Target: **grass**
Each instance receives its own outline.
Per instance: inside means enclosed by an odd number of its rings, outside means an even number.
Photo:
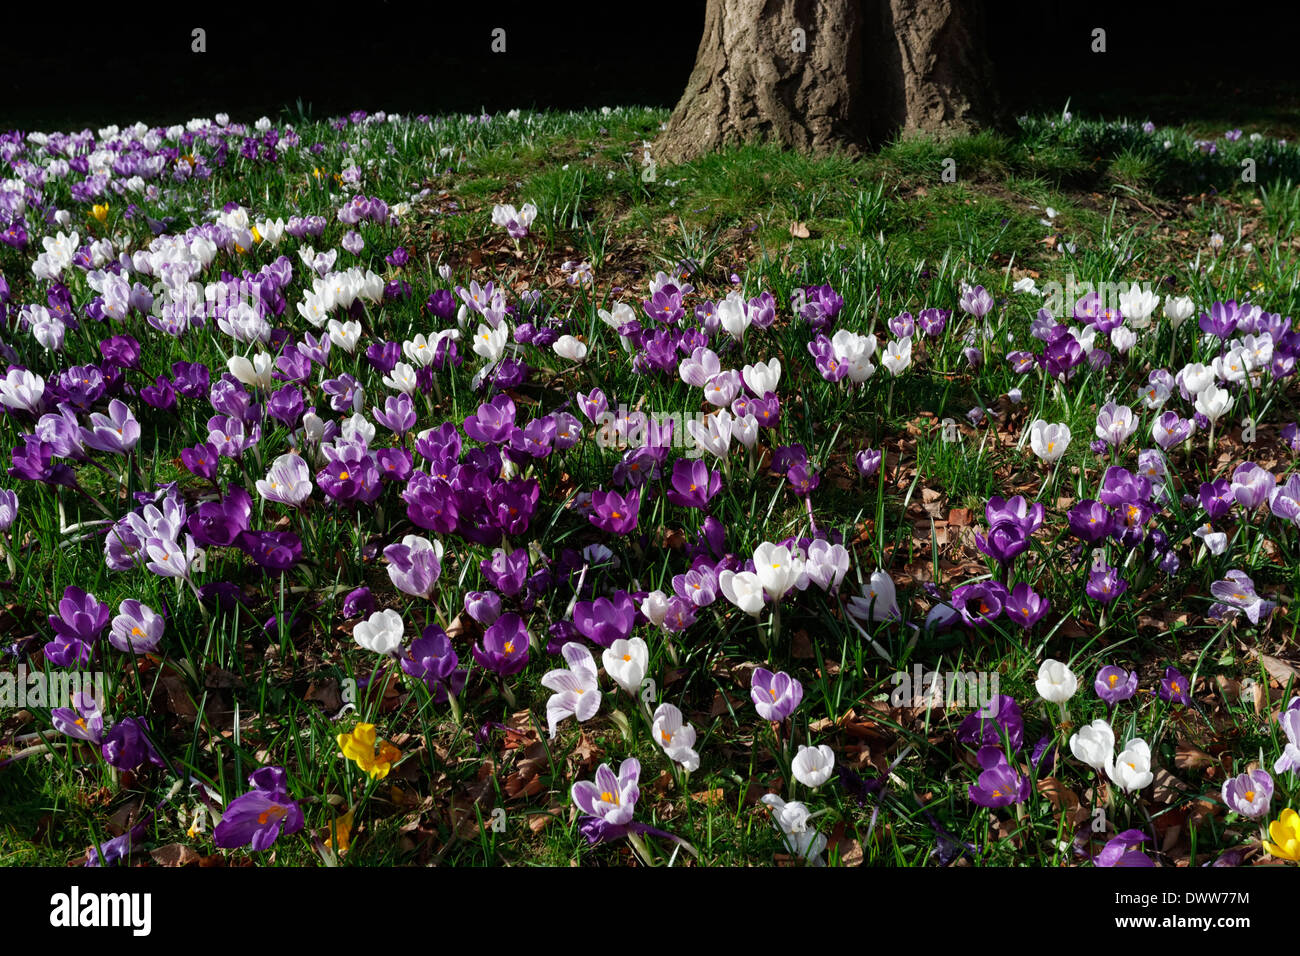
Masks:
[[[364,249],[337,259],[410,284],[413,293],[364,308],[366,344],[445,327],[423,307],[430,291],[492,280],[533,324],[584,337],[591,356],[576,369],[547,349],[520,347],[532,373],[512,394],[524,421],[566,408],[594,385],[625,406],[695,414],[704,404],[676,374],[637,371],[597,312],[623,300],[639,312],[651,277],[689,263],[692,303],[771,291],[778,320],[735,346],[715,339],[725,369],[779,356],[781,417],[756,454],[704,459],[727,476],[711,509],[741,561],[762,543],[823,532],[843,541],[851,556],[845,598],[881,567],[897,585],[904,623],[859,625],[814,585],[754,620],[719,596],[681,636],[641,623],[653,685],[644,701],[605,682],[598,716],[547,737],[545,673],[561,661],[543,650],[552,625],[568,619],[581,572],[584,600],[613,589],[673,591],[704,517],[647,493],[635,539],[597,532],[574,505],[578,493],[607,488],[622,455],[591,440],[519,466],[542,490],[533,520],[508,540],[557,572],[506,604],[523,612],[536,646],[508,690],[475,664],[459,703],[461,715],[356,645],[342,599],[358,586],[403,615],[407,642],[428,625],[446,628],[463,667],[482,629],[462,611],[465,592],[487,589],[486,546],[414,525],[395,483],[367,507],[331,506],[320,492],[299,512],[263,500],[252,484],[287,447],[287,428],[267,419],[257,448],[221,463],[220,487],[251,490],[251,528],[291,531],[303,540],[303,559],[285,575],[267,573],[235,547],[209,547],[194,583],[233,582],[239,600],[201,605],[188,585],[141,570],[108,571],[99,521],[118,518],[161,483],[173,481],[192,515],[214,488],[184,468],[179,452],[208,438],[208,401],[182,398],[175,413],[149,408],[137,393],[182,360],[221,366],[238,344],[206,327],[173,339],[133,315],[121,329],[143,343],[140,365],[122,373],[144,436],[132,457],[98,455],[73,467],[81,492],[11,479],[21,504],[6,546],[16,562],[2,611],[7,664],[37,667],[64,587],[76,584],[116,610],[130,596],[168,615],[160,652],[133,659],[99,640],[93,665],[107,672],[109,718],[144,717],[164,765],[120,773],[52,729],[49,706],[3,712],[0,861],[16,865],[76,862],[88,847],[143,819],[145,852],[181,843],[211,861],[298,864],[614,864],[636,859],[628,840],[589,846],[569,794],[601,764],[636,757],[643,765],[636,819],[688,839],[704,865],[736,866],[793,859],[760,799],[768,791],[807,802],[832,865],[1072,865],[1105,793],[1094,773],[1069,755],[1069,733],[1108,711],[1090,687],[1099,666],[1118,663],[1139,673],[1141,693],[1114,712],[1117,739],[1145,738],[1164,777],[1139,795],[1114,794],[1107,830],[1157,830],[1163,863],[1196,864],[1252,842],[1252,829],[1216,796],[1225,776],[1259,760],[1270,769],[1284,741],[1271,715],[1293,692],[1285,669],[1295,658],[1296,529],[1275,518],[1228,519],[1229,551],[1205,556],[1191,533],[1204,519],[1176,493],[1156,518],[1183,561],[1174,575],[1113,542],[1106,552],[1130,587],[1106,610],[1083,594],[1089,557],[1066,532],[1065,510],[1095,492],[1109,459],[1088,449],[1099,406],[1110,400],[1133,405],[1144,426],[1114,460],[1134,468],[1151,423],[1136,399],[1150,369],[1213,356],[1192,320],[1177,330],[1159,318],[1129,356],[1058,387],[1003,360],[1013,348],[1042,350],[1028,331],[1042,300],[1013,290],[1016,280],[1151,281],[1162,294],[1210,302],[1249,299],[1272,313],[1296,311],[1297,149],[1249,136],[1203,149],[1190,132],[1098,120],[1026,117],[1015,136],[984,134],[943,144],[907,139],[863,159],[805,157],[754,144],[646,175],[642,150],[665,117],[661,110],[621,110],[351,124],[295,119],[303,146],[271,160],[240,157],[241,136],[206,181],[162,181],[127,219],[127,197],[110,196],[102,224],[60,178],[44,191],[83,236],[148,245],[147,214],[179,231],[234,201],[257,219],[321,214],[324,236],[220,252],[197,281],[261,269],[284,253],[294,271],[276,327],[311,332],[295,310],[309,279],[295,248],[338,249],[346,230],[335,212],[355,192],[409,206],[396,224],[358,223]],[[975,748],[958,738],[964,709],[891,704],[894,675],[919,663],[927,669],[991,673],[1025,711],[1023,770],[1037,741],[1058,748],[1019,811],[974,806]],[[935,593],[998,573],[973,542],[990,495],[1043,500],[1049,517],[1012,574],[1051,600],[1051,613],[1027,631],[1002,618],[981,629],[924,627]],[[826,283],[846,301],[834,326],[891,340],[890,318],[929,307],[953,310],[948,330],[915,346],[913,366],[896,378],[882,368],[861,387],[824,381],[809,356],[810,331],[788,308],[796,292]],[[1180,493],[1252,459],[1283,475],[1295,462],[1277,430],[1297,417],[1294,379],[1269,379],[1240,393],[1211,450],[1203,433],[1169,456]],[[307,828],[264,852],[216,850],[202,786],[229,804],[261,765],[284,766]],[[489,395],[470,386],[483,361],[462,340],[463,367],[438,371],[429,394],[415,396],[419,430],[466,419]],[[440,580],[427,602],[396,591],[381,552],[409,533],[444,543]],[[51,380],[67,366],[97,360],[105,327],[84,319],[55,354],[11,326],[4,336],[21,363]],[[1208,619],[1210,583],[1238,567],[1282,607],[1258,627]],[[674,702],[697,731],[701,768],[685,780],[650,738],[646,708]],[[795,674],[805,687],[802,708],[780,728],[758,719],[749,700],[750,673],[758,665]],[[336,738],[364,718],[403,756],[377,781],[341,756]],[[826,742],[849,775],[812,790],[790,780],[790,747]],[[1066,722],[1034,690],[1040,660],[1065,660],[1081,679]],[[1075,438],[1057,467],[1044,467],[1019,439],[1036,417],[1069,424]],[[803,445],[821,481],[807,501],[761,463],[794,442]],[[47,299],[30,268],[36,249],[0,248],[12,309]],[[335,347],[327,369],[362,380],[367,414],[390,393],[363,357]],[[494,202],[537,205],[531,236],[511,241],[490,220]],[[1169,705],[1153,693],[1169,664],[1197,680],[1194,706]],[[959,306],[962,282],[984,285],[996,300],[985,330]],[[69,266],[63,279],[78,309],[95,298],[84,269]],[[33,422],[17,412],[0,421],[0,438],[14,448]],[[879,475],[859,477],[852,456],[865,447],[885,453]],[[322,845],[349,810],[354,824],[342,855]],[[651,837],[655,862],[681,865],[695,858]],[[589,262],[594,284],[569,284],[562,263]],[[1279,775],[1274,808],[1295,804],[1294,777]],[[327,404],[314,368],[308,404],[337,421]],[[889,775],[883,795],[855,792],[852,781]],[[1259,421],[1258,440],[1245,442],[1239,412]],[[402,268],[383,261],[399,245],[412,257]],[[1261,707],[1240,687],[1248,678],[1264,689]],[[1255,182],[1241,180],[1243,160],[1256,160]],[[190,145],[214,163],[214,146]]]

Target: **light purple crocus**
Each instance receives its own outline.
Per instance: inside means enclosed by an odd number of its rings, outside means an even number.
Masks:
[[[1130,699],[1136,693],[1138,682],[1138,675],[1136,671],[1130,672],[1116,665],[1107,665],[1100,670],[1094,682],[1094,689],[1097,694],[1108,706],[1113,707],[1120,701]]]
[[[1244,612],[1252,624],[1258,624],[1261,618],[1268,616],[1276,606],[1275,602],[1268,601],[1256,594],[1253,582],[1244,572],[1234,569],[1227,572],[1225,579],[1211,583],[1211,594],[1220,602],[1210,609],[1209,616],[1218,619],[1226,615]]]
[[[767,721],[780,722],[791,716],[801,703],[803,695],[803,688],[799,681],[784,672],[773,673],[765,668],[759,667],[753,672],[751,684],[751,698],[760,717]]]
[[[637,759],[629,757],[623,761],[616,776],[608,764],[603,764],[597,769],[594,781],[579,781],[573,785],[571,792],[572,800],[584,813],[596,817],[605,823],[617,826],[632,822],[639,793],[638,783],[641,766]]]
[[[1257,819],[1268,813],[1274,791],[1274,783],[1270,774],[1262,769],[1256,769],[1225,780],[1222,789],[1222,799],[1231,810],[1249,819]]]
[[[128,406],[120,400],[115,399],[110,402],[107,415],[100,413],[94,413],[90,416],[91,428],[82,428],[82,443],[91,448],[113,454],[125,454],[135,447],[141,436],[141,427]]]
[[[426,538],[414,535],[407,535],[398,543],[387,546],[383,553],[388,562],[388,573],[395,587],[404,593],[428,600],[441,572],[441,559],[443,548],[440,542],[431,542]]]
[[[119,614],[113,619],[108,642],[118,650],[139,655],[153,653],[157,648],[163,636],[165,623],[163,617],[137,599],[125,599],[119,606]]]
[[[103,715],[98,703],[92,693],[82,692],[72,696],[72,707],[53,708],[51,712],[51,720],[55,729],[67,736],[96,744],[102,743],[103,737]]]
[[[1248,514],[1266,502],[1276,485],[1276,480],[1273,474],[1265,469],[1251,462],[1245,462],[1236,468],[1231,478],[1230,489],[1239,507]]]

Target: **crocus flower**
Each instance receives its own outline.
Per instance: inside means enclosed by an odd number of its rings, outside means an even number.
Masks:
[[[1106,768],[1108,775],[1114,783],[1126,791],[1141,790],[1152,782],[1150,746],[1141,738],[1134,738],[1127,742],[1118,757],[1107,762]]]
[[[475,644],[472,649],[473,658],[484,668],[503,677],[521,672],[529,659],[530,637],[520,616],[514,612],[503,615],[487,628],[480,644]]]
[[[857,453],[854,460],[856,466],[860,474],[865,477],[869,477],[878,471],[881,464],[882,454],[880,450],[866,449]]]
[[[591,602],[582,601],[574,604],[573,623],[580,634],[604,648],[610,648],[615,642],[628,638],[635,623],[635,608],[631,597],[625,592],[619,591],[612,598],[600,597]]]
[[[959,586],[952,591],[951,603],[968,626],[983,628],[1000,616],[1009,597],[1007,589],[999,582],[991,580]]]
[[[286,772],[280,767],[262,767],[249,776],[250,791],[230,802],[224,810],[221,821],[213,831],[214,844],[222,849],[233,849],[250,845],[255,852],[267,849],[283,834],[291,835],[303,829],[304,819],[301,810],[288,794]]]
[[[895,585],[888,573],[879,569],[871,575],[863,590],[862,596],[851,598],[846,602],[846,610],[857,619],[865,621],[889,621],[898,620],[901,616],[900,608],[897,601]]]
[[[718,582],[719,588],[728,601],[746,613],[757,618],[761,613],[764,602],[764,590],[757,573],[747,571],[735,572],[729,569],[725,569],[719,573]]]
[[[792,773],[799,782],[810,788],[815,789],[825,783],[834,771],[834,753],[830,747],[824,744],[816,747],[800,745],[791,765]]]
[[[1190,683],[1176,667],[1170,666],[1165,669],[1164,677],[1161,682],[1158,694],[1163,701],[1180,703],[1186,706],[1191,706],[1191,699],[1189,693],[1191,687]]]
[[[388,609],[372,613],[367,620],[357,623],[353,630],[353,637],[358,645],[381,655],[392,656],[400,652],[404,628],[402,617],[396,610]]]
[[[296,507],[310,497],[313,487],[310,468],[299,454],[289,453],[277,457],[273,462],[266,478],[257,480],[255,486],[260,495],[267,500]]]
[[[784,672],[773,673],[765,668],[759,667],[754,670],[751,681],[751,697],[761,718],[768,721],[779,722],[784,721],[797,709],[803,698],[803,688],[799,681]]]
[[[1229,809],[1249,819],[1257,819],[1267,814],[1274,791],[1274,783],[1272,777],[1264,769],[1256,769],[1225,780],[1222,787],[1222,799]]]
[[[623,690],[634,696],[638,693],[648,666],[649,651],[645,641],[637,636],[632,638],[616,640],[602,652],[602,659],[606,672]]]
[[[1015,700],[1010,695],[1000,694],[988,712],[982,709],[967,716],[958,727],[957,734],[959,741],[973,745],[1002,747],[1004,742],[1013,750],[1019,750],[1023,744],[1024,727],[1021,709]]]
[[[577,781],[571,789],[571,799],[583,812],[614,826],[627,824],[632,821],[639,794],[638,781],[641,768],[639,761],[630,757],[621,763],[617,776],[608,764],[603,764],[597,769],[594,781]]]
[[[1100,670],[1094,682],[1094,689],[1098,696],[1112,708],[1120,701],[1130,699],[1136,692],[1138,681],[1137,671],[1129,672],[1115,665],[1107,665]]]
[[[988,746],[980,749],[976,757],[982,770],[977,783],[968,786],[969,798],[978,805],[990,808],[1001,807],[1026,801],[1030,795],[1031,782],[1028,777],[1020,773],[1010,765],[1002,748],[995,746]]]
[[[561,653],[568,664],[567,669],[552,669],[540,678],[543,686],[555,692],[547,701],[547,712],[550,738],[555,738],[557,725],[567,717],[574,716],[580,723],[593,717],[599,710],[602,695],[598,685],[596,666],[590,651],[578,642],[569,642],[562,647]]]
[[[148,738],[146,724],[141,717],[128,717],[118,722],[105,734],[100,753],[108,764],[120,770],[135,771],[147,763],[156,767],[163,767],[165,763]]]
[[[1075,693],[1078,685],[1077,678],[1067,665],[1051,658],[1044,660],[1040,666],[1036,682],[1036,688],[1040,696],[1048,702],[1061,704],[1069,700]]]
[[[762,797],[762,802],[772,808],[774,824],[781,833],[787,848],[791,853],[815,865],[825,865],[820,857],[827,845],[827,838],[808,825],[811,814],[803,803],[796,801],[787,802],[775,794],[768,793]]]
[[[94,413],[90,416],[91,428],[82,428],[82,442],[88,447],[114,454],[125,454],[135,447],[141,436],[141,428],[128,406],[118,399],[114,399],[109,404],[108,415]]]
[[[146,605],[135,599],[124,599],[119,606],[119,614],[113,619],[108,641],[118,650],[139,655],[153,653],[157,648],[163,636],[165,622],[163,618]]]
[[[693,749],[696,741],[696,733],[693,727],[685,722],[681,710],[671,703],[663,703],[655,711],[652,718],[652,736],[670,759],[679,764],[689,773],[697,770],[700,762],[698,753]]]
[[[667,491],[666,496],[670,502],[678,506],[703,510],[721,489],[721,474],[715,471],[711,472],[703,461],[698,459],[691,461],[684,458],[677,460],[674,464],[671,481],[672,487]]]
[[[1004,613],[1023,628],[1027,629],[1033,627],[1047,612],[1050,606],[1049,600],[1037,594],[1027,582],[1020,582],[1013,587],[1004,604]]]
[[[1300,699],[1296,697],[1279,718],[1279,723],[1286,738],[1282,753],[1274,766],[1274,772],[1280,774],[1289,771],[1294,775],[1300,772],[1300,707],[1296,706],[1295,701]]]
[[[1084,726],[1070,738],[1069,743],[1072,754],[1078,759],[1100,773],[1113,758],[1116,740],[1113,730],[1105,719],[1098,719]]]
[[[109,621],[110,611],[109,606],[101,602],[94,596],[75,586],[68,586],[58,606],[59,616],[49,615],[49,623],[55,634],[55,640],[45,645],[44,654],[49,661],[57,666],[65,667],[89,661],[92,648]]]
[[[373,779],[379,780],[387,776],[394,762],[400,759],[401,751],[386,740],[377,739],[375,725],[367,723],[358,723],[352,732],[337,735],[337,741],[344,757],[354,762]]]
[[[1105,563],[1099,566],[1095,565],[1090,568],[1088,581],[1085,586],[1085,591],[1089,597],[1104,604],[1110,604],[1126,590],[1128,585],[1124,579],[1119,577],[1117,568]]]
[[[1213,582],[1211,586],[1211,594],[1220,602],[1211,609],[1210,616],[1217,617],[1244,612],[1252,624],[1258,624],[1261,619],[1270,614],[1277,604],[1267,601],[1255,593],[1253,580],[1239,570],[1234,569],[1227,572],[1225,579]]]
[[[400,543],[387,546],[383,553],[388,562],[388,573],[395,587],[404,593],[428,600],[441,573],[441,558],[444,550],[441,542],[432,542],[427,538],[414,535],[405,535]]]
[[[400,658],[400,665],[404,673],[423,680],[437,703],[445,703],[449,694],[459,695],[463,688],[467,675],[465,670],[457,667],[459,659],[446,633],[436,625],[429,625],[423,631],[420,637],[413,640],[410,646]]]
[[[1237,467],[1233,472],[1230,488],[1238,506],[1245,512],[1250,513],[1268,500],[1276,485],[1276,479],[1271,472],[1251,462],[1245,462]]]
[[[591,496],[592,512],[588,517],[591,523],[602,530],[619,535],[630,533],[636,527],[640,500],[640,489],[633,489],[625,496],[613,491],[594,491]]]
[[[753,556],[755,571],[767,595],[774,601],[779,601],[791,587],[794,587],[802,571],[803,560],[800,556],[792,553],[788,547],[775,545],[769,542],[763,542],[756,548]]]
[[[1283,810],[1279,818],[1269,825],[1269,834],[1271,841],[1264,841],[1263,846],[1270,855],[1295,862],[1300,862],[1300,815],[1294,809],[1288,808]]]
[[[1039,418],[1030,427],[1030,442],[1033,452],[1043,461],[1050,464],[1058,461],[1068,448],[1071,438],[1071,431],[1065,423],[1051,424]]]
[[[1154,862],[1145,853],[1135,848],[1150,838],[1140,830],[1131,829],[1122,832],[1109,840],[1093,860],[1094,865],[1104,867],[1154,867]]]
[[[102,743],[103,735],[103,715],[98,702],[92,693],[83,692],[73,695],[71,708],[63,707],[51,709],[51,720],[55,729],[66,736],[96,744]]]

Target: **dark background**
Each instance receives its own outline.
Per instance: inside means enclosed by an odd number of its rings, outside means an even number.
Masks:
[[[575,108],[625,104],[673,106],[689,75],[702,29],[704,2],[435,2],[355,0],[349,4],[212,1],[201,4],[101,3],[44,4],[11,10],[0,36],[0,128],[51,129],[134,122],[179,122],[224,111],[244,121],[302,106],[318,118],[357,109],[428,113],[536,107]],[[987,39],[1003,99],[1010,111],[1063,107],[1068,97],[1075,115],[1104,113],[1180,123],[1190,116],[1230,123],[1244,111],[1261,124],[1293,125],[1297,120],[1296,4],[1241,2],[1200,9],[1194,4],[1128,2],[1071,3],[986,0]],[[507,53],[491,53],[491,30],[499,25],[507,30]],[[207,29],[207,53],[191,53],[191,29]],[[1107,53],[1090,51],[1094,26],[1107,29]]]

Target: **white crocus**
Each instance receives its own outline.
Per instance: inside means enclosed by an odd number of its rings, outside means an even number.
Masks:
[[[1233,398],[1227,390],[1211,384],[1198,394],[1195,403],[1196,410],[1205,416],[1211,423],[1215,423],[1230,410],[1234,402]]]
[[[1201,363],[1191,363],[1183,367],[1179,374],[1182,384],[1187,393],[1193,396],[1197,396],[1216,381],[1213,369]]]
[[[670,759],[679,764],[689,773],[698,769],[700,760],[694,748],[696,741],[696,732],[690,724],[686,723],[679,708],[669,703],[664,703],[657,708],[652,719],[652,735]]]
[[[382,378],[383,384],[393,390],[409,394],[414,392],[418,387],[418,378],[415,370],[409,363],[397,362],[391,372]]]
[[[900,374],[911,364],[912,344],[910,336],[890,342],[886,347],[881,357],[881,364],[896,376]]]
[[[1116,758],[1107,761],[1106,770],[1112,781],[1123,790],[1130,792],[1143,789],[1153,781],[1150,747],[1141,737],[1129,740]]]
[[[787,847],[792,853],[817,866],[825,865],[820,857],[827,845],[827,838],[809,826],[810,813],[803,803],[796,801],[786,802],[776,795],[768,793],[762,797],[762,802],[772,808],[774,824],[782,834]]]
[[[593,717],[599,709],[602,695],[598,685],[596,665],[590,651],[577,641],[564,644],[561,652],[569,667],[548,671],[541,679],[542,686],[556,692],[547,700],[547,713],[550,738],[555,738],[557,725],[566,717],[573,716],[580,723]]]
[[[748,313],[746,302],[739,292],[733,291],[717,304],[717,313],[721,327],[734,339],[738,341],[742,340],[745,333],[752,322],[752,318]]]
[[[1164,307],[1164,314],[1170,321],[1173,328],[1178,329],[1195,311],[1195,306],[1191,298],[1186,296],[1177,298],[1167,298]]]
[[[577,363],[583,362],[589,353],[586,345],[572,335],[566,334],[558,338],[553,345],[554,352],[561,358]]]
[[[693,418],[685,422],[686,430],[699,446],[704,448],[718,458],[725,458],[728,454],[732,431],[733,420],[731,414],[724,408],[717,412],[707,416],[701,421]]]
[[[1069,700],[1077,690],[1078,684],[1077,677],[1065,663],[1048,658],[1040,666],[1035,686],[1040,697],[1051,703],[1061,704]]]
[[[1116,740],[1113,730],[1105,719],[1096,719],[1090,724],[1084,726],[1070,738],[1069,743],[1072,755],[1098,772],[1102,772],[1113,758]]]
[[[355,352],[360,340],[362,329],[360,323],[354,320],[344,322],[340,322],[336,319],[330,319],[327,324],[330,340],[336,346],[351,354]]]
[[[638,637],[616,640],[602,652],[602,660],[607,674],[623,689],[634,696],[638,693],[647,671],[649,655],[648,648],[644,640]]]
[[[824,744],[816,747],[800,745],[791,765],[793,774],[798,781],[809,788],[815,789],[828,781],[834,770],[834,753],[830,747]]]
[[[1160,296],[1148,290],[1143,290],[1135,281],[1127,292],[1121,292],[1119,299],[1120,311],[1127,323],[1134,329],[1144,329],[1150,325],[1151,317],[1160,303]]]
[[[392,608],[373,613],[367,620],[359,622],[354,626],[353,637],[357,644],[378,654],[394,656],[400,651],[404,628],[404,624],[401,615]]]
[[[266,478],[256,481],[256,489],[264,499],[293,506],[299,505],[311,495],[313,488],[310,468],[300,455],[288,453],[276,458],[272,463]]]
[[[239,356],[232,356],[227,362],[228,371],[241,383],[253,387],[268,389],[273,385],[273,376],[274,366],[272,356],[264,352],[255,354],[250,358]]]
[[[797,560],[786,546],[778,546],[769,542],[763,542],[756,549],[753,556],[756,574],[768,596],[775,601],[779,601],[794,584],[801,571],[802,562]]]
[[[1050,424],[1041,418],[1034,421],[1030,427],[1030,442],[1032,450],[1040,459],[1049,464],[1057,461],[1063,456],[1069,445],[1072,436],[1069,427],[1063,423]]]
[[[653,624],[661,628],[669,610],[668,597],[662,590],[656,590],[649,593],[641,603],[640,608],[643,615]]]
[[[781,374],[781,367],[778,359],[774,358],[765,363],[758,363],[742,366],[742,378],[745,384],[756,395],[760,397],[764,396],[769,392],[775,392],[779,383]]]
[[[763,605],[763,587],[757,575],[753,572],[736,572],[725,570],[719,574],[719,587],[728,601],[746,613],[756,617],[760,615]]]
[[[504,322],[493,329],[480,322],[476,331],[472,348],[474,352],[491,362],[496,362],[503,354],[507,340],[508,331]]]

